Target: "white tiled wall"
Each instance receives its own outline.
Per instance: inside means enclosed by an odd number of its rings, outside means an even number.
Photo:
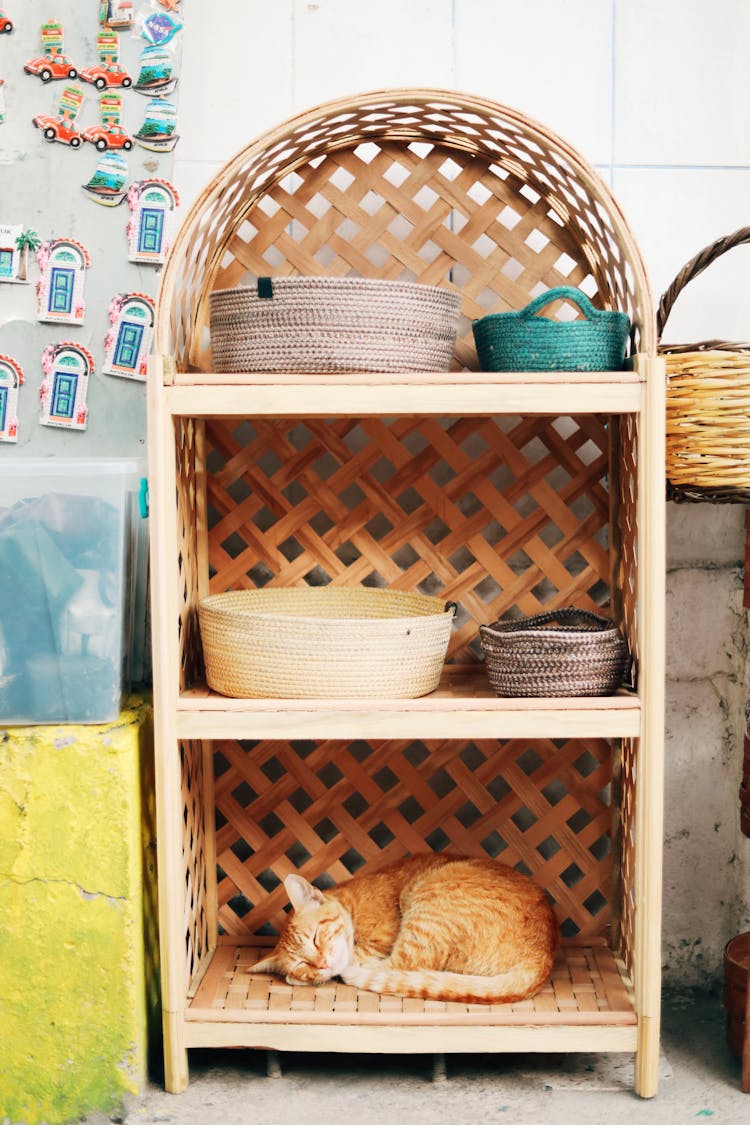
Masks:
[[[295,108],[303,109],[356,91],[403,86],[453,86],[452,0],[376,0],[370,3],[347,0],[325,0],[319,3],[305,3],[298,0],[293,5],[293,64],[291,88]]]
[[[277,0],[193,0],[187,9],[180,101],[180,143],[175,153],[175,180],[187,205],[235,151],[292,114],[333,98],[392,86],[443,87],[479,94],[516,107],[560,133],[587,158],[613,187],[642,247],[657,297],[688,258],[709,242],[750,220],[750,8],[749,0],[536,0],[528,5],[502,0]],[[750,275],[750,249],[738,251],[702,281],[700,296],[687,291],[669,322],[670,338],[750,337],[742,280]]]
[[[188,204],[230,156],[262,132],[324,100],[392,86],[435,86],[475,93],[511,105],[551,127],[573,144],[613,187],[641,247],[657,298],[688,258],[716,238],[750,222],[750,0],[532,0],[317,0],[191,0],[184,5],[186,26],[175,181]],[[750,842],[739,834],[737,791],[741,766],[747,622],[742,606],[743,510],[733,506],[668,506],[669,659],[664,940],[667,977],[693,984],[720,974],[722,944],[737,931],[750,927]],[[733,251],[685,290],[668,322],[667,339],[689,341],[707,338],[750,339],[750,246]]]
[[[747,60],[750,43],[750,4],[745,0],[714,0],[713,4],[698,0],[616,0],[614,158],[625,165],[750,166],[750,105]]]
[[[660,295],[694,253],[726,234],[750,224],[750,168],[722,168],[688,167],[656,168],[619,166],[614,169],[613,187],[644,255],[655,295]],[[731,340],[750,340],[750,248],[749,244],[727,253],[685,287],[675,303],[664,333],[664,339],[673,342],[720,338]]]
[[[455,88],[482,95],[517,108],[558,132],[593,163],[606,166],[611,157],[612,80],[613,74],[612,43],[613,13],[611,4],[600,0],[577,0],[573,3],[563,3],[558,0],[536,0],[529,4],[495,3],[484,0],[455,0]]]

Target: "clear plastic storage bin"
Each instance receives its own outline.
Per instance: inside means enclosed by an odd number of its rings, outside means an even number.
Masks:
[[[107,722],[119,715],[123,688],[130,675],[138,550],[138,487],[144,466],[137,460],[55,458],[4,460],[0,468],[0,723]]]

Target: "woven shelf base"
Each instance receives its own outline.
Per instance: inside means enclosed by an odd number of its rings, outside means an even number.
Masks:
[[[268,952],[268,947],[236,943],[235,939],[222,939],[185,1014],[188,1020],[219,1020],[316,1024],[462,1025],[565,1024],[588,1025],[636,1023],[632,988],[624,970],[604,942],[567,943],[561,948],[550,982],[535,997],[518,1003],[489,1005],[409,999],[371,993],[333,981],[319,987],[289,986],[281,978],[263,974],[250,974],[247,968]]]

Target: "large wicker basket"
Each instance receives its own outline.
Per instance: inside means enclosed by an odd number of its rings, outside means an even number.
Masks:
[[[499,696],[527,697],[554,696],[597,696],[613,694],[624,681],[631,663],[625,640],[613,622],[594,613],[573,608],[565,608],[515,620],[500,621],[479,628],[489,682]]]
[[[449,640],[456,605],[414,593],[365,588],[329,587],[299,587],[233,591],[209,596],[200,603],[199,614],[207,681],[211,688],[227,696],[277,698],[418,697],[437,688]]]
[[[454,353],[461,300],[460,293],[430,285],[359,277],[288,277],[258,279],[257,286],[214,291],[210,297],[211,343],[215,372],[293,372],[330,373],[360,371],[392,372],[416,370],[448,371]]]
[[[667,369],[666,416],[666,467],[668,495],[671,500],[750,503],[750,343],[733,343],[720,340],[707,341],[684,345],[660,345],[659,352],[665,357]],[[750,227],[745,227],[710,244],[686,264],[662,296],[658,309],[657,328],[660,338],[674,302],[684,287],[729,249],[750,241]]]

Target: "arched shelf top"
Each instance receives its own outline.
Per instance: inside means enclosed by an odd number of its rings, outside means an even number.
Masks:
[[[653,303],[642,257],[621,209],[606,183],[573,147],[549,129],[512,108],[478,97],[437,88],[377,91],[331,102],[299,114],[254,140],[229,160],[188,211],[168,256],[157,304],[156,351],[174,356],[179,370],[210,370],[208,297],[212,290],[250,283],[260,275],[323,274],[400,278],[461,289],[464,305],[454,367],[476,367],[470,320],[489,312],[520,308],[540,292],[558,285],[579,285],[599,307],[626,310],[632,322],[631,350],[653,354],[656,344]]]

